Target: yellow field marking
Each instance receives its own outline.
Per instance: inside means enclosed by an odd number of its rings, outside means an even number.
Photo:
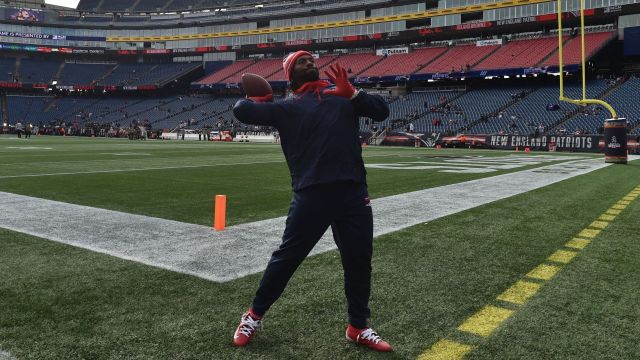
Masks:
[[[590,240],[578,238],[573,238],[564,245],[568,247],[576,249],[583,249],[592,241]]]
[[[450,340],[442,339],[434,344],[430,349],[422,353],[417,359],[420,360],[459,360],[476,347],[474,346],[460,343]]]
[[[560,263],[564,263],[565,264],[570,262],[577,254],[576,252],[563,250],[558,250],[550,256],[549,255],[548,260]]]
[[[616,216],[612,215],[611,215],[604,214],[599,217],[599,220],[606,221],[612,221],[614,220]]]
[[[605,221],[593,221],[589,226],[589,227],[597,229],[602,229],[606,228],[609,224],[609,222]]]
[[[528,277],[536,279],[545,280],[549,280],[556,275],[561,268],[558,266],[553,265],[541,264],[527,274]]]
[[[634,200],[640,195],[640,185],[635,190],[620,200],[575,237],[564,244],[565,248],[575,249],[577,251],[567,250],[558,250],[549,256],[547,260],[555,263],[568,264],[578,254],[578,250],[584,249],[604,229]],[[486,305],[459,325],[457,330],[481,336],[487,337],[516,311],[492,305]],[[418,356],[417,360],[461,360],[470,352],[478,346],[445,339],[441,339]],[[496,298],[496,299],[518,305],[523,305],[540,290],[544,283],[536,283],[529,281],[519,280]],[[546,281],[551,280],[563,267],[559,265],[541,264],[526,274],[528,278]]]
[[[595,238],[601,231],[602,230],[590,229],[583,229],[578,235],[579,237],[586,238]]]
[[[514,310],[505,309],[491,305],[487,305],[469,318],[457,328],[459,330],[479,335],[485,337],[489,336],[492,332],[514,313]]]
[[[524,304],[528,299],[537,293],[541,286],[540,284],[524,281],[518,281],[504,292],[497,297],[498,300],[500,300],[520,305]]]

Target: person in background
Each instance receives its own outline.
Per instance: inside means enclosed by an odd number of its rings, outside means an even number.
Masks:
[[[23,128],[23,124],[18,120],[15,126],[15,130],[18,138],[21,138],[22,136]]]

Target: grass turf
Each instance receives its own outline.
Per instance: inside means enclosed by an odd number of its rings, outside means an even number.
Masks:
[[[640,163],[625,166],[610,167],[554,185],[380,237],[375,242],[373,292],[371,301],[373,326],[397,348],[395,354],[375,354],[347,343],[343,338],[346,305],[342,291],[342,275],[339,254],[334,251],[307,259],[293,278],[283,297],[276,303],[265,319],[265,328],[247,349],[231,348],[231,336],[241,313],[247,308],[261,275],[257,274],[221,285],[1,229],[0,232],[0,347],[20,359],[235,359],[247,358],[280,359],[413,359],[439,339],[454,333],[457,326],[551,254],[640,182]],[[639,263],[637,239],[640,200],[636,200],[570,264],[488,339],[480,342],[470,359],[519,359],[638,358],[636,339],[640,333],[640,326],[632,319],[637,312],[638,273]],[[391,182],[382,171],[370,171],[370,187]],[[69,194],[52,191],[41,195],[65,197]],[[27,183],[22,186],[28,192],[38,185]],[[449,174],[457,182],[462,178]]]
[[[214,194],[227,194],[227,223],[231,225],[286,215],[291,197],[291,179],[279,146],[266,144],[262,145],[192,142],[132,142],[127,140],[47,137],[28,141],[4,138],[0,146],[0,191],[8,192],[204,225],[211,225]],[[554,163],[549,162],[515,169],[473,174],[446,173],[436,171],[369,169],[368,179],[371,197],[375,198],[491,176]],[[502,157],[515,154],[495,151],[445,150],[368,147],[363,152],[366,163],[391,163],[421,161],[433,161],[443,163],[448,159],[466,156]],[[591,156],[583,154],[574,154],[578,157]]]

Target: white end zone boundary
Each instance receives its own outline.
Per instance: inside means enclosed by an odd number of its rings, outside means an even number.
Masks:
[[[281,217],[232,226],[221,232],[215,232],[210,227],[24,196],[0,192],[0,227],[15,231],[157,267],[191,275],[216,282],[225,282],[263,271],[273,250],[279,245],[285,222],[285,216]],[[572,161],[516,172],[376,199],[372,201],[374,216],[374,236],[379,236],[543,187],[609,166],[601,158]],[[312,251],[312,255],[336,249],[329,231]],[[43,219],[48,220],[43,227]]]

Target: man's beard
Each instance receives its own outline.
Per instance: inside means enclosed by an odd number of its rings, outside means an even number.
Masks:
[[[301,86],[305,83],[309,82],[318,81],[319,79],[319,70],[315,69],[311,69],[299,72],[294,72],[292,75],[291,85],[294,90]]]

